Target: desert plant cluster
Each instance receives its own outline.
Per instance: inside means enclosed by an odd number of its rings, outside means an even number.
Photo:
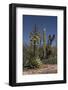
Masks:
[[[23,69],[38,68],[40,68],[42,65],[47,64],[57,64],[57,46],[58,45],[54,46],[52,44],[56,37],[55,38],[55,34],[51,35],[50,33],[46,39],[46,30],[44,29],[41,34],[37,29],[35,24],[34,30],[31,32],[30,33],[29,38],[30,38],[29,42],[30,42],[28,46],[25,42],[23,45]],[[43,44],[41,44],[41,41],[43,41]]]

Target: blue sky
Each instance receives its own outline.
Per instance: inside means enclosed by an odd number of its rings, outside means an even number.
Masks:
[[[54,33],[57,39],[57,16],[40,16],[28,15],[24,15],[22,16],[23,20],[23,26],[24,24],[23,31],[23,39],[24,43],[29,44],[29,38],[30,32],[32,32],[34,28],[35,24],[36,24],[37,27],[39,32],[40,32],[42,36],[43,34],[43,29],[46,28],[46,42],[48,39],[48,35],[50,34],[53,35]],[[54,40],[53,45],[56,45],[56,40]]]

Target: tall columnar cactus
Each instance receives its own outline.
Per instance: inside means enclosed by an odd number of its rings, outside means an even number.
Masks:
[[[49,35],[48,38],[46,51],[47,55],[46,54],[47,58],[51,56],[52,54],[53,49],[52,48],[52,44],[55,38],[55,35]]]
[[[43,53],[45,59],[46,56],[46,29],[44,27],[43,34],[43,50],[44,52]]]

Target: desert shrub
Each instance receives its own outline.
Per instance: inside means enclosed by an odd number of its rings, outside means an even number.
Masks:
[[[27,46],[24,46],[23,49],[23,68],[38,68],[43,64],[41,63],[46,64],[57,64],[57,51],[56,47],[50,47],[52,48],[48,47],[47,46],[48,50],[47,52],[46,50],[46,53],[47,57],[45,58],[43,58],[43,47],[42,46],[40,47],[38,52],[37,53],[39,54],[38,57],[33,55],[33,49],[32,51],[31,47]],[[51,51],[51,53],[49,54],[47,54],[50,49]]]
[[[31,47],[26,47],[28,48],[24,47],[23,50],[23,68],[39,68],[41,66],[42,62],[39,57],[33,55],[33,51],[29,48]]]
[[[57,57],[56,56],[54,57],[50,57],[52,58],[45,59],[44,63],[47,64],[57,64]]]
[[[23,50],[23,67],[27,67],[29,62],[29,55],[28,51],[26,47],[24,47]]]

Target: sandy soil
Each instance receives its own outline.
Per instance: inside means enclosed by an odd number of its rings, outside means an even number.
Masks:
[[[30,69],[24,70],[23,74],[26,75],[31,74],[29,75],[34,74],[48,74],[53,73],[57,73],[57,65],[55,64],[50,64],[46,65],[47,64],[43,65],[42,64],[41,68],[35,69]]]

